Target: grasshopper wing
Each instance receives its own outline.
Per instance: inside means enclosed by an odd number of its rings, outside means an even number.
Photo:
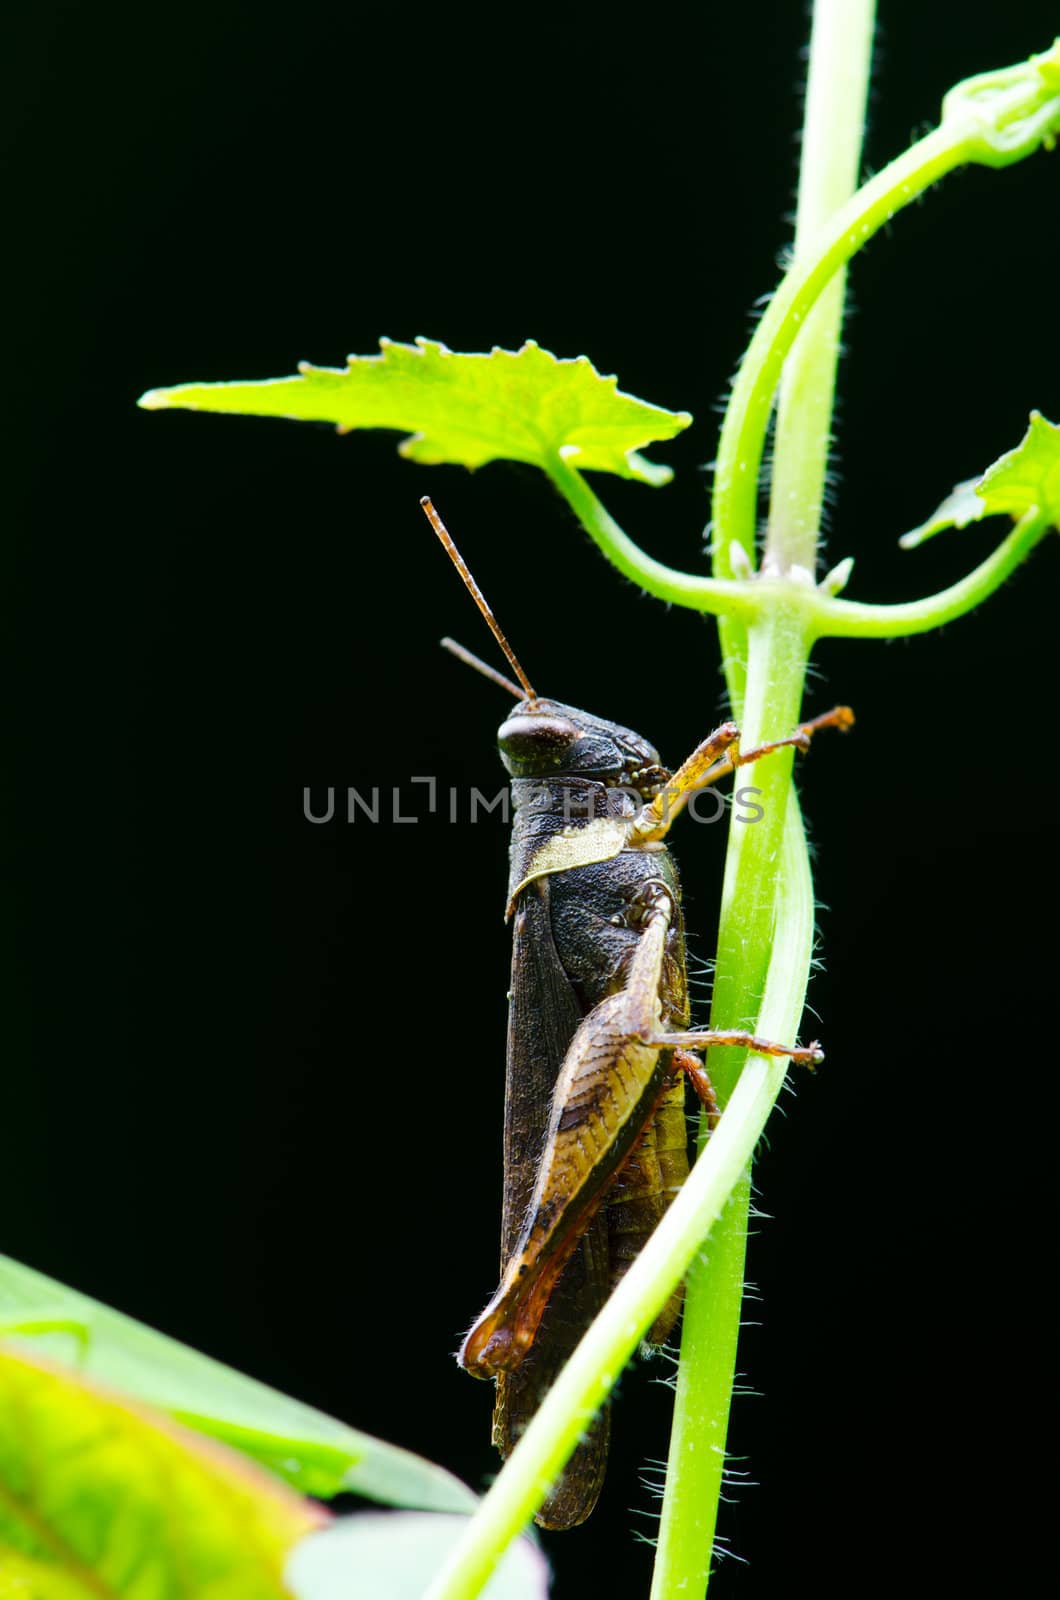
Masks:
[[[583,1014],[555,949],[549,912],[549,879],[544,878],[527,885],[520,894],[514,922],[513,962],[508,1035],[504,1145],[505,1185],[501,1272],[517,1244],[533,1192],[545,1140],[556,1080]],[[493,1441],[503,1457],[509,1454],[558,1373],[608,1296],[610,1270],[606,1216],[601,1212],[592,1220],[551,1296],[534,1344],[516,1370],[498,1375]],[[594,1508],[604,1480],[609,1440],[609,1414],[606,1408],[594,1418],[536,1519],[541,1526],[561,1530],[583,1522]]]

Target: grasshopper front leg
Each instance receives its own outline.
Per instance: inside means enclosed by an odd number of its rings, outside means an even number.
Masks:
[[[699,1045],[743,1045],[801,1059],[818,1058],[818,1051],[798,1051],[744,1034],[669,1033],[662,1027],[660,989],[666,938],[674,912],[670,890],[661,883],[651,883],[641,933],[623,989],[599,1003],[576,1031],[556,1084],[543,1154],[524,1226],[495,1295],[464,1341],[459,1360],[473,1374],[487,1378],[516,1368],[531,1347],[551,1293],[584,1232],[650,1123],[674,1071],[687,1071],[702,1096],[711,1093],[700,1061],[682,1053],[686,1040]]]
[[[634,847],[649,847],[663,838],[678,815],[695,793],[713,784],[727,774],[786,747],[807,750],[814,734],[827,728],[847,731],[854,725],[854,714],[848,706],[839,706],[799,726],[791,735],[741,751],[739,743],[739,729],[733,721],[724,723],[703,741],[672,775],[634,821],[630,841]]]

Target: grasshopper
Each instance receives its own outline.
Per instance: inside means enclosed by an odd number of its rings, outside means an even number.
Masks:
[[[558,1371],[660,1219],[689,1172],[684,1080],[689,1079],[713,1124],[720,1112],[698,1050],[733,1045],[812,1066],[824,1058],[816,1043],[802,1049],[739,1032],[691,1031],[679,879],[664,839],[672,822],[695,793],[724,775],[787,745],[807,748],[812,733],[825,726],[850,727],[854,717],[841,706],[783,738],[741,753],[737,725],[724,722],[671,774],[653,746],[632,730],[536,694],[429,499],[422,506],[514,670],[516,684],[447,639],[442,644],[518,698],[498,733],[499,752],[511,779],[514,813],[507,915],[514,925],[507,1047],[501,1281],[493,1298],[466,1336],[457,1359],[474,1376],[496,1379],[493,1443],[508,1456]],[[593,1421],[535,1519],[545,1528],[566,1529],[586,1520],[598,1500],[606,1466],[610,1420],[606,1407]],[[648,1331],[649,1344],[664,1344],[680,1313],[679,1288]]]

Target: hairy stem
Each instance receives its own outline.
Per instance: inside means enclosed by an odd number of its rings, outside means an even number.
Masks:
[[[842,265],[822,292],[784,366],[778,398],[766,565],[782,573],[796,566],[813,571],[822,511],[846,281],[846,268]],[[849,5],[848,0],[818,0],[814,21],[803,134],[794,259],[804,258],[814,237],[856,189],[860,167],[861,129],[866,105],[874,6]]]
[[[632,541],[595,495],[584,478],[561,457],[556,456],[547,464],[548,475],[608,560],[629,579],[662,600],[715,614],[725,613],[737,617],[752,616],[758,608],[758,602],[749,584],[740,580],[711,578],[685,573],[656,561]]]
[[[749,1172],[729,1202],[722,1239],[711,1238],[705,1263],[692,1271],[687,1291],[670,1460],[652,1599],[703,1594],[709,1582],[743,1289],[742,1267],[750,1191]],[[755,781],[762,789],[763,819],[753,827],[731,828],[721,912],[711,1026],[724,1027],[797,1027],[803,1009],[812,953],[812,881],[788,758],[765,762]],[[777,433],[771,514],[766,549],[767,570],[784,577],[815,568],[843,305],[843,276],[831,283],[803,327],[789,357]],[[873,0],[817,0],[814,13],[793,273],[798,272],[809,240],[855,187],[859,164],[874,16]],[[798,722],[810,639],[799,608],[781,603],[746,629],[728,622],[720,627],[734,709],[750,742],[781,736]],[[714,1053],[710,1066],[724,1103],[739,1065]],[[753,482],[744,482],[753,518],[761,448],[749,463]],[[724,533],[727,514],[724,491],[714,533]],[[710,1257],[720,1253],[723,1270],[712,1271]],[[733,535],[749,546],[745,529]],[[783,1073],[773,1080],[779,1094]]]
[[[847,601],[835,598],[822,599],[813,628],[816,637],[893,638],[932,630],[967,613],[987,598],[1009,577],[1051,528],[1049,515],[1033,508],[1020,521],[999,547],[965,577],[946,589],[912,602],[876,605]]]

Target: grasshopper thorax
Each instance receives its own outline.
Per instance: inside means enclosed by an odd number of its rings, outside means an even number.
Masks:
[[[637,732],[560,702],[539,698],[522,700],[498,731],[498,743],[502,761],[513,779],[566,775],[594,779],[607,786],[630,788],[650,797],[669,776],[655,748]]]

